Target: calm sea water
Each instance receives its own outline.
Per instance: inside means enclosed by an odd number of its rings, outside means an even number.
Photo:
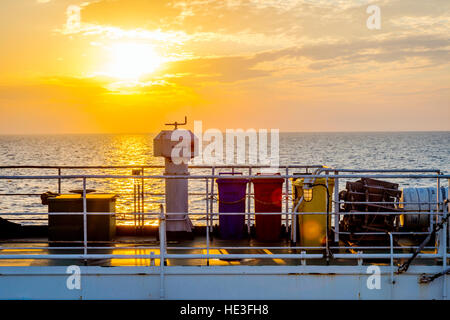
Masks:
[[[393,168],[416,169],[436,168],[450,174],[450,132],[403,132],[399,133],[280,133],[280,165],[294,165],[321,164],[338,168],[393,169]],[[0,165],[148,165],[163,164],[163,159],[153,157],[153,134],[146,135],[64,135],[42,136],[0,136]],[[0,213],[21,212],[46,212],[47,208],[42,205],[39,196],[9,196],[3,195],[10,193],[31,194],[40,194],[47,191],[57,191],[57,180],[0,180]],[[133,211],[133,180],[88,180],[88,188],[93,188],[100,192],[110,192],[123,194],[118,200],[117,211],[125,213]],[[0,175],[29,175],[33,174],[50,175],[56,174],[56,170],[40,170],[30,169],[24,170],[2,169]],[[63,174],[130,174],[131,170],[77,170],[63,171]],[[162,197],[155,195],[146,197],[145,211],[156,211],[163,201]],[[194,211],[205,210],[204,196],[190,196],[190,209]],[[151,193],[160,193],[164,191],[162,182],[150,180],[145,182],[145,191]],[[82,180],[64,180],[62,184],[62,192],[82,188]],[[194,181],[189,184],[191,192],[203,192],[205,187],[205,181]],[[399,182],[404,186],[409,184],[428,186],[434,186],[434,181],[413,182],[404,180]],[[146,173],[162,174],[162,170],[155,169]],[[210,173],[203,170],[197,170],[191,174]],[[42,221],[30,221],[26,223],[46,223]]]

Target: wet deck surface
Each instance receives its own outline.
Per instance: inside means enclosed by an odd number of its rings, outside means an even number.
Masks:
[[[88,260],[87,265],[94,266],[142,266],[159,265],[159,259],[150,259],[151,253],[159,255],[159,243],[155,237],[122,236],[117,238],[114,244],[107,245],[115,249],[88,249],[89,254],[147,255],[149,258],[131,258],[121,259],[117,258]],[[297,249],[290,249],[288,241],[284,240],[277,242],[259,242],[254,239],[230,240],[223,240],[211,237],[209,254],[264,254],[268,255],[275,254],[285,254],[302,253]],[[28,238],[26,239],[14,239],[13,241],[3,240],[0,246],[8,249],[0,249],[0,255],[24,255],[57,254],[83,254],[83,249],[57,249],[49,246],[46,238]],[[268,259],[208,259],[167,259],[168,266],[182,265],[195,266],[218,265],[222,266],[229,265],[301,265],[301,259]],[[206,254],[206,238],[202,236],[197,236],[192,240],[167,241],[167,254]],[[53,260],[45,259],[0,259],[0,266],[39,266],[84,265],[84,260],[64,259]],[[332,265],[357,265],[357,259],[348,260],[331,260]],[[389,260],[364,260],[364,264],[369,263],[383,265],[389,265]],[[326,261],[322,259],[307,260],[307,265],[325,265]],[[435,264],[438,262],[421,260],[421,264]],[[389,250],[380,250],[376,253],[389,253]],[[307,250],[307,253],[322,253],[320,252]],[[394,251],[398,253],[406,253],[400,249]],[[284,247],[284,249],[274,249],[269,247]],[[351,253],[341,249],[339,253]],[[230,247],[253,247],[243,249]],[[213,247],[227,247],[224,249],[218,249]],[[146,246],[155,248],[137,248]],[[188,249],[184,247],[194,247]],[[31,249],[23,249],[25,247]]]
[[[148,237],[142,237],[125,236],[116,238],[116,243],[109,246],[113,246],[117,249],[88,249],[88,254],[109,254],[132,255],[149,255],[148,259],[144,258],[110,259],[97,259],[88,261],[88,265],[105,266],[142,266],[159,265],[158,258],[151,262],[150,255],[152,252],[157,255],[160,253],[159,247],[159,243],[156,238]],[[244,239],[242,240],[221,240],[212,238],[210,242],[209,254],[277,254],[296,253],[296,251],[289,248],[287,241],[283,241],[272,243],[259,243],[253,240]],[[15,239],[14,242],[4,242],[0,246],[9,248],[0,250],[0,255],[14,255],[21,254],[25,255],[54,254],[83,254],[83,249],[57,249],[49,246],[46,238],[34,239]],[[239,260],[205,259],[168,259],[167,265],[188,265],[193,266],[208,265],[284,265],[288,264],[293,265],[301,263],[296,259],[288,259],[284,260],[280,259],[243,259]],[[205,237],[197,237],[192,240],[187,240],[167,241],[167,254],[207,254]],[[42,266],[59,265],[84,264],[83,260],[73,260],[65,259],[61,260],[23,259],[0,259],[0,266]],[[216,249],[212,247],[287,247],[282,250],[258,249]],[[135,247],[157,247],[159,248],[137,248]],[[184,249],[184,247],[195,247],[192,249]],[[28,247],[33,249],[21,249],[24,247]]]

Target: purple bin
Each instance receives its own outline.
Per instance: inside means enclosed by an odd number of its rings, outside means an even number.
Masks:
[[[216,181],[218,185],[219,205],[219,213],[245,213],[246,195],[246,191],[248,179],[242,179],[218,178]],[[239,215],[219,215],[219,228],[220,238],[225,239],[242,239],[244,236],[244,232],[245,214]],[[233,174],[242,174],[240,173],[230,173]],[[226,173],[220,173],[221,175]]]

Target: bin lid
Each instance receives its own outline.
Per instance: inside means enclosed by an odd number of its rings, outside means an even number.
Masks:
[[[240,179],[221,178],[218,178],[217,180],[216,178],[216,183],[221,184],[227,184],[225,183],[232,184],[245,184],[249,182],[249,179],[240,178]]]
[[[216,183],[221,184],[227,183],[232,184],[245,184],[249,182],[249,179],[243,178],[229,178],[223,177],[225,178],[218,178],[216,179]],[[231,176],[238,175],[242,175],[242,173],[240,172],[220,172],[219,175],[227,175]]]
[[[267,174],[257,173],[257,176],[261,176],[261,178],[252,178],[251,180],[253,184],[283,184],[285,179],[283,178],[264,178],[264,176],[268,176],[272,177],[281,175],[278,173]]]
[[[298,187],[302,187],[304,183],[305,178],[298,178],[292,182],[294,186]],[[307,178],[309,179],[313,179],[313,183],[316,184],[326,184],[327,180],[326,178]],[[334,186],[334,178],[328,178],[328,183],[329,187]]]

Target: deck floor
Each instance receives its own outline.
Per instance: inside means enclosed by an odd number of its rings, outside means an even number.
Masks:
[[[138,247],[160,247],[156,238],[148,237],[123,236],[116,238],[116,243],[111,245],[117,249],[88,249],[88,253],[93,254],[147,255],[149,255],[148,259],[143,258],[117,259],[97,259],[88,261],[88,265],[103,266],[142,266],[159,265],[158,258],[151,262],[150,257],[151,252],[158,255],[160,251],[159,249],[135,248]],[[295,253],[295,250],[290,249],[287,242],[283,241],[272,243],[259,243],[253,240],[244,239],[242,240],[222,240],[211,238],[209,247],[287,247],[283,250],[255,249],[209,249],[209,254],[262,254]],[[82,254],[84,250],[78,249],[58,249],[50,247],[46,238],[28,239],[15,239],[14,242],[2,242],[1,247],[8,247],[8,249],[0,249],[0,255],[16,255],[21,254],[25,255],[54,254]],[[192,240],[167,241],[167,254],[207,254],[205,237],[197,236]],[[81,260],[60,259],[56,260],[40,259],[0,259],[0,266],[40,266],[61,265],[82,264],[85,262]],[[284,265],[288,264],[293,265],[301,263],[296,259],[247,259],[235,260],[209,259],[209,265]],[[205,259],[167,259],[167,265],[185,265],[194,266],[207,265],[208,261]],[[199,249],[170,249],[176,247],[180,248],[187,247],[194,247]],[[24,246],[33,249],[22,249]]]

